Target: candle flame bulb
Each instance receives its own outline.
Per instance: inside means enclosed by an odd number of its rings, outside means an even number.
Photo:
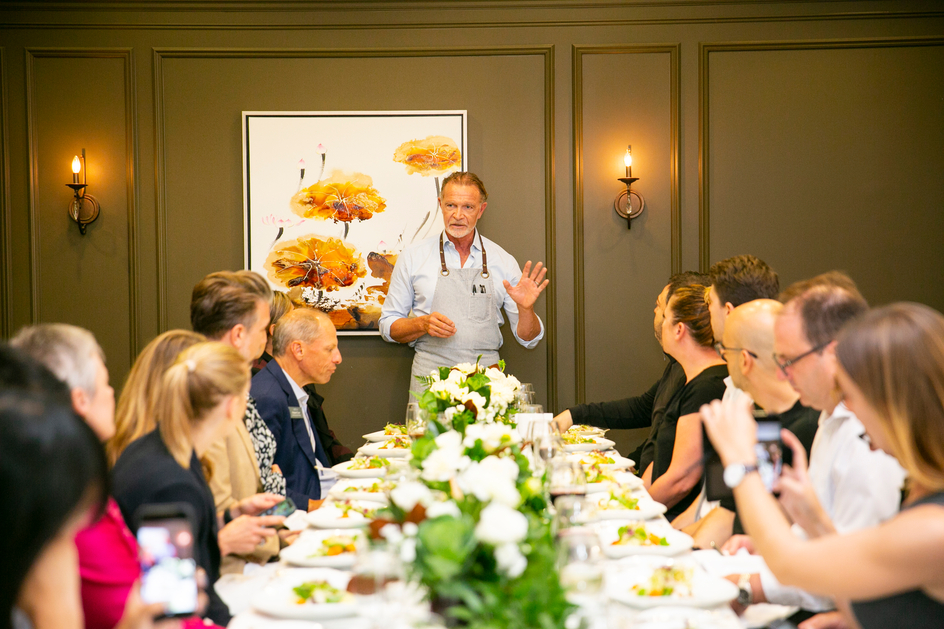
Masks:
[[[304,159],[300,159],[298,163],[298,167],[301,171],[302,170],[305,168],[305,163]]]
[[[631,153],[631,145],[629,145],[624,156],[624,163],[626,170],[626,177],[631,177],[632,156]]]
[[[81,169],[81,165],[79,157],[76,155],[72,161],[72,172],[77,175]]]
[[[322,154],[326,153],[326,150],[323,144],[319,144],[317,148],[317,151]]]

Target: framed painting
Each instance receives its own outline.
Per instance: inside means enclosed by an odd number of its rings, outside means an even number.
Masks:
[[[408,245],[438,233],[444,228],[438,201],[440,182],[451,172],[467,169],[467,111],[387,111],[383,112],[243,112],[245,267],[266,277],[274,290],[285,291],[296,305],[321,309],[330,316],[340,334],[378,334],[380,312],[398,254]]]

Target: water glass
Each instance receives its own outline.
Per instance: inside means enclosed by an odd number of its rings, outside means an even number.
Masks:
[[[411,402],[407,404],[405,419],[405,425],[407,433],[411,438],[415,438],[423,436],[426,428],[422,413],[417,402]]]
[[[595,503],[584,495],[574,494],[565,494],[559,496],[554,503],[554,509],[555,513],[554,522],[557,532],[585,525],[594,519],[596,512]]]
[[[603,569],[600,544],[598,536],[590,527],[576,527],[559,532],[559,564],[561,584],[566,591],[568,600],[582,606],[589,606],[598,602],[603,590]]]
[[[548,462],[563,451],[562,440],[556,423],[550,414],[537,414],[531,416],[531,421],[528,427],[526,440],[530,447],[534,469],[537,474],[543,474]]]
[[[577,461],[562,457],[552,458],[548,465],[548,487],[551,497],[555,500],[562,496],[586,496],[586,474],[581,464]]]
[[[359,615],[369,619],[371,629],[380,629],[386,626],[386,619],[397,617],[405,585],[405,572],[401,559],[393,548],[373,547],[358,551],[351,573],[351,580],[348,589],[354,593],[357,602]]]

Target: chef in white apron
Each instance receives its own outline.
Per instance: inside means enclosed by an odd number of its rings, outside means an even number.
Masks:
[[[547,271],[540,262],[533,267],[529,260],[522,272],[514,258],[495,243],[483,237],[476,229],[476,223],[485,211],[487,194],[481,180],[472,173],[460,172],[451,174],[443,183],[440,201],[445,228],[441,234],[410,246],[401,253],[395,266],[380,321],[381,333],[387,341],[413,344],[416,351],[412,368],[411,391],[419,392],[425,388],[415,376],[428,376],[435,368],[467,362],[488,366],[498,363],[502,337],[499,327],[503,322],[501,310],[507,315],[513,335],[526,348],[534,348],[544,335],[543,324],[534,312],[534,303],[549,282],[545,277]]]

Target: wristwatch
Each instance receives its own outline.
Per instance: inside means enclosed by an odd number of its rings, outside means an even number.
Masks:
[[[746,465],[742,463],[733,463],[725,467],[723,473],[723,481],[728,488],[733,489],[737,487],[748,473],[757,471],[759,467],[755,464],[751,465]]]
[[[739,590],[736,602],[745,607],[751,605],[753,601],[753,596],[752,587],[750,581],[751,574],[741,574],[737,583]]]

